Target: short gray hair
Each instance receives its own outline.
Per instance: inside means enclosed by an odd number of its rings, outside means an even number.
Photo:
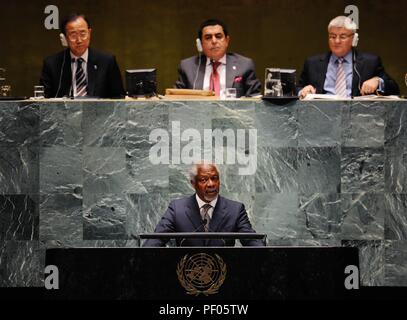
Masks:
[[[358,27],[354,21],[350,18],[345,16],[339,16],[331,20],[328,26],[328,31],[329,33],[329,29],[333,27],[344,28],[353,32],[354,33],[357,31]]]
[[[210,165],[214,167],[217,171],[219,175],[220,172],[218,167],[215,163],[209,162],[198,162],[196,163],[195,163],[190,167],[188,172],[191,184],[194,184],[198,173],[198,167],[202,165]]]

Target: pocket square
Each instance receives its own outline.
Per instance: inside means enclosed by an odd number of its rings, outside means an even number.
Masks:
[[[241,83],[243,78],[241,77],[243,76],[237,76],[235,77],[233,82],[236,83]]]

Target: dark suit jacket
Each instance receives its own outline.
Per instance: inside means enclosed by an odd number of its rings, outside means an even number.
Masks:
[[[175,200],[171,202],[166,212],[156,227],[154,231],[158,233],[167,232],[203,232],[203,223],[195,194],[192,196]],[[209,224],[209,232],[249,232],[254,233],[243,204],[235,201],[229,200],[223,197],[219,196]],[[185,239],[177,242],[178,247],[182,241],[182,246],[234,246],[235,240],[217,240]],[[165,241],[157,239],[150,239],[145,242],[144,246],[165,246]],[[264,246],[263,242],[259,240],[241,240],[243,245],[256,246]]]
[[[353,70],[352,89],[352,96],[360,96],[359,86],[361,87],[363,83],[373,77],[378,76],[384,80],[384,95],[399,95],[400,93],[397,83],[385,73],[380,57],[372,54],[355,52],[355,57],[356,57]],[[308,85],[313,85],[316,89],[317,93],[325,93],[324,86],[329,61],[331,54],[329,51],[329,53],[315,56],[309,58],[305,61],[303,71],[300,78],[298,92],[304,87]],[[355,67],[359,74],[359,76],[355,71]]]
[[[87,95],[92,97],[105,98],[117,98],[124,97],[125,93],[123,87],[121,75],[119,68],[116,61],[115,57],[109,54],[102,53],[91,48],[89,50],[87,68],[88,80]],[[70,49],[65,50],[45,59],[43,65],[40,84],[44,86],[45,97],[49,98],[69,96],[72,88],[72,78]],[[63,68],[62,77],[60,73]]]
[[[254,62],[249,58],[233,53],[227,53],[226,58],[226,88],[236,88],[237,94],[238,97],[259,94],[261,93],[261,82],[256,78]],[[186,89],[193,89],[196,76],[197,69],[199,65],[199,56],[195,56],[182,60],[178,68],[178,79],[175,84],[175,88]],[[201,64],[198,72],[198,76],[195,85],[195,89],[202,89],[204,80],[206,64],[206,55],[201,55]]]

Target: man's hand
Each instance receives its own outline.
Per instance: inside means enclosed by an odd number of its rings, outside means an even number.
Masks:
[[[300,92],[300,98],[302,99],[306,97],[307,95],[311,93],[311,94],[315,94],[316,93],[316,89],[311,85],[307,85],[309,86],[305,86]]]
[[[380,78],[378,77],[374,77],[370,79],[365,81],[362,86],[361,89],[361,95],[366,95],[375,93],[378,87],[380,82]]]

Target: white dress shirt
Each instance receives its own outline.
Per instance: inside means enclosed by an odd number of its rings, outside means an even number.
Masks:
[[[204,217],[204,211],[203,206],[208,203],[206,202],[202,201],[196,193],[196,198],[202,219],[203,221]],[[209,203],[212,207],[208,210],[208,214],[211,220],[212,218],[213,212],[217,202],[218,198],[217,196],[215,199],[210,202]]]

